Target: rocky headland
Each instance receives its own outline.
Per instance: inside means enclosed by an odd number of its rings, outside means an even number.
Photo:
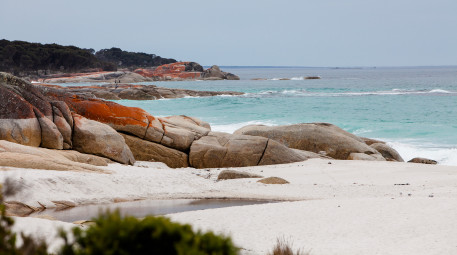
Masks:
[[[124,70],[114,71],[101,71],[81,73],[67,73],[48,75],[37,80],[38,82],[45,83],[72,83],[95,82],[128,83],[154,81],[171,81],[194,80],[239,80],[239,77],[230,73],[222,71],[219,67],[215,65],[205,70],[201,65],[195,62],[177,62],[175,63],[167,64],[154,67],[144,68],[140,68],[133,71]]]
[[[108,84],[84,86],[73,86],[65,87],[56,85],[42,84],[34,84],[37,86],[42,86],[50,88],[54,90],[59,90],[63,93],[68,93],[90,98],[96,98],[108,100],[120,100],[124,99],[129,100],[150,100],[165,99],[189,97],[203,97],[223,95],[231,95],[235,96],[245,94],[241,92],[229,91],[201,91],[182,89],[177,89],[161,87],[158,87],[154,85],[144,85],[124,84]]]
[[[85,164],[100,163],[100,160],[87,156],[83,157],[75,152],[93,155],[124,164],[132,164],[137,160],[162,162],[173,168],[185,167],[204,168],[236,167],[279,164],[304,161],[309,158],[320,158],[350,160],[403,161],[397,152],[382,142],[356,136],[328,123],[312,123],[273,127],[261,126],[247,126],[231,134],[212,131],[208,123],[193,117],[175,116],[157,118],[140,108],[123,106],[114,102],[98,99],[91,88],[78,88],[72,89],[55,86],[47,86],[35,85],[6,73],[0,73],[0,139],[17,144],[2,143],[0,153],[4,156],[8,153],[14,153],[10,158],[18,158],[18,153],[24,153],[24,160],[31,154],[44,161],[50,158],[44,155],[53,152],[48,150],[43,153],[37,153],[20,145],[53,149],[62,160],[61,150],[77,151],[63,155],[66,159]],[[117,98],[123,98],[120,92],[133,89],[127,85],[117,94]],[[18,166],[27,167],[28,163],[16,162]],[[112,86],[106,86],[106,90],[113,90]],[[151,91],[157,92],[155,87],[150,87]],[[140,86],[137,91],[143,91],[144,87]],[[9,161],[8,166],[15,165]]]

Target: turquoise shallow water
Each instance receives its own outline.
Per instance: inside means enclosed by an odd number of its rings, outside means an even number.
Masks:
[[[330,122],[358,135],[386,140],[407,160],[416,155],[436,159],[442,164],[457,165],[457,67],[377,68],[349,69],[315,68],[259,68],[225,67],[221,69],[240,75],[242,79],[237,81],[156,82],[151,84],[166,87],[217,91],[230,90],[246,92],[244,96],[224,96],[201,98],[189,98],[149,101],[117,101],[123,105],[140,107],[157,116],[177,115],[181,114],[198,117],[210,123],[214,130],[231,132],[245,125],[254,124],[278,125],[309,122]],[[303,76],[321,76],[320,80],[305,80]],[[253,78],[265,78],[268,80],[250,80]],[[277,80],[285,77],[292,80]]]

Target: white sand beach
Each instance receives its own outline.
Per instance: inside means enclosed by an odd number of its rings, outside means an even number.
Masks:
[[[193,211],[167,215],[172,220],[193,225],[195,229],[211,230],[231,236],[244,254],[264,254],[272,248],[279,236],[292,241],[294,247],[315,254],[457,254],[457,167],[406,163],[312,159],[307,161],[291,164],[238,168],[234,169],[268,177],[275,176],[288,180],[291,184],[271,185],[258,183],[259,178],[217,181],[217,176],[224,169],[171,169],[160,163],[138,162],[133,167],[115,164],[104,167],[111,174],[78,172],[2,168],[0,180],[9,177],[22,187],[22,191],[6,200],[20,202],[33,206],[55,207],[54,201],[68,201],[78,205],[106,203],[117,201],[141,199],[230,198],[288,200],[284,202]],[[58,223],[47,220],[16,217],[16,229],[44,237],[49,241],[53,227]],[[45,232],[39,230],[47,225]],[[39,223],[30,224],[31,219]]]

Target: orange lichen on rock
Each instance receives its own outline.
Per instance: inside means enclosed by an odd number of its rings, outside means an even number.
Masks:
[[[136,69],[134,72],[146,77],[157,77],[163,79],[196,79],[201,77],[201,72],[195,71],[186,71],[186,67],[190,62],[175,62],[177,63],[168,64],[159,66],[153,69]]]
[[[66,103],[69,104],[73,111],[87,118],[105,123],[117,125],[136,125],[144,127],[147,127],[149,122],[148,119],[149,114],[141,108],[133,107],[128,107],[112,102],[108,101],[104,101],[97,99],[82,99],[78,96],[74,95],[72,99],[67,101]]]

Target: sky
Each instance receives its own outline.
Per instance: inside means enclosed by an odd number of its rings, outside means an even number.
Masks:
[[[457,0],[274,0],[233,0],[229,1],[215,0],[132,0],[126,1],[106,0],[0,0],[0,39],[69,45],[98,50],[106,48],[117,47],[127,51],[144,52],[184,61],[194,61],[203,65],[270,66],[309,66],[322,67],[345,66],[426,66],[457,65]]]

